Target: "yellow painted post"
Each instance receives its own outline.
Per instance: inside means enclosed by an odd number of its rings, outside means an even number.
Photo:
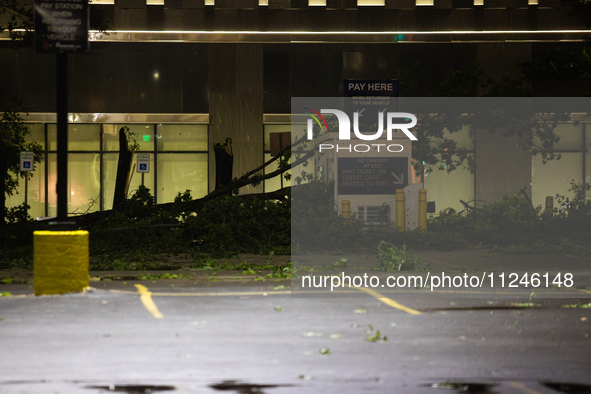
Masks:
[[[36,295],[60,294],[83,291],[89,284],[89,240],[87,231],[34,231],[34,289]]]
[[[427,228],[427,189],[420,189],[419,192],[418,218],[418,226],[421,231],[425,232]]]
[[[351,205],[349,200],[343,200],[342,203],[342,215],[343,219],[349,220],[351,217]]]
[[[405,231],[405,198],[403,189],[396,189],[395,194],[395,205],[396,227],[398,231]]]
[[[553,198],[552,196],[548,196],[546,197],[545,206],[545,211],[544,213],[546,217],[551,218],[553,217]]]

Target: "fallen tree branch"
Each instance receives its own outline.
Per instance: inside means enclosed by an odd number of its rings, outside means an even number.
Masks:
[[[476,209],[464,201],[460,199],[460,203],[470,212],[474,212]]]
[[[523,195],[529,204],[530,207],[533,215],[534,221],[537,216],[536,210],[531,199],[530,198],[527,194],[526,192],[527,186],[526,186],[522,188],[524,189],[520,189],[521,194],[523,194]]]
[[[268,174],[252,176],[284,155],[285,153],[306,140],[302,138],[291,146],[283,149],[276,156],[260,166],[244,174],[239,178],[235,178],[232,182],[224,187],[215,190],[200,199],[179,203],[171,203],[157,204],[156,207],[165,211],[170,211],[176,208],[179,212],[200,211],[207,202],[223,195],[227,195],[245,186],[263,181],[277,176],[305,162],[315,154],[315,150],[309,150],[299,158],[291,163],[291,165],[280,168]],[[79,227],[84,227],[110,216],[111,211],[99,211],[76,217],[75,219]],[[285,198],[289,187],[269,193],[262,193],[237,196],[237,197],[246,199],[251,198],[278,199]]]
[[[177,228],[182,226],[182,224],[178,223],[174,224],[160,224],[146,225],[142,225],[126,227],[120,227],[111,229],[111,231],[117,232],[118,231],[127,231],[134,230],[140,228],[149,228],[147,229],[156,228]]]
[[[180,213],[189,211],[196,212],[201,210],[207,202],[212,200],[211,194],[196,200],[184,202],[158,204],[154,206],[154,209],[158,209],[164,211],[171,211],[175,210]],[[291,187],[287,187],[268,193],[260,193],[240,195],[232,197],[240,200],[247,201],[251,199],[276,200],[285,199],[290,191]],[[75,220],[78,227],[85,227],[107,218],[113,214],[114,210],[110,210],[106,211],[98,211],[76,217],[68,218]],[[120,230],[115,231],[124,231],[123,229],[128,229],[124,227]],[[165,225],[152,225],[164,227]]]

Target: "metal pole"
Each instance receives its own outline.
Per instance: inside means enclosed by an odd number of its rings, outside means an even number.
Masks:
[[[418,202],[419,200],[418,213],[418,226],[421,232],[425,232],[427,228],[427,189],[419,189],[419,197]]]
[[[68,212],[68,122],[68,86],[67,57],[67,53],[56,53],[56,80],[57,84],[56,88],[57,94],[57,184],[56,188],[57,196],[57,214],[58,220],[66,220]]]
[[[142,171],[142,178],[141,183],[142,181],[142,186],[144,186],[144,175],[145,175]]]
[[[398,231],[405,231],[405,198],[404,189],[395,189],[395,219],[396,227]]]
[[[351,216],[351,205],[349,200],[343,200],[342,203],[342,216],[347,222],[350,220]]]
[[[28,199],[28,172],[26,172],[25,175],[25,202],[24,200],[25,206],[25,212],[28,213],[28,207],[27,209]]]

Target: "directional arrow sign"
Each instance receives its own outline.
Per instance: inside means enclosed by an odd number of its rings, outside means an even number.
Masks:
[[[401,174],[399,177],[395,172],[391,172],[391,174],[395,179],[394,184],[404,184],[404,174]]]

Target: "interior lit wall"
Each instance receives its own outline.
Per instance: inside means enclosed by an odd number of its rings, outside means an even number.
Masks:
[[[589,182],[590,169],[589,164],[589,141],[588,136],[590,127],[586,124],[575,125],[571,123],[558,125],[555,132],[561,138],[555,147],[555,152],[561,155],[560,160],[552,160],[543,165],[541,155],[533,156],[531,168],[532,178],[532,201],[535,206],[539,205],[544,206],[546,196],[556,197],[556,194],[572,197],[573,195],[569,190],[573,181],[577,183]]]

